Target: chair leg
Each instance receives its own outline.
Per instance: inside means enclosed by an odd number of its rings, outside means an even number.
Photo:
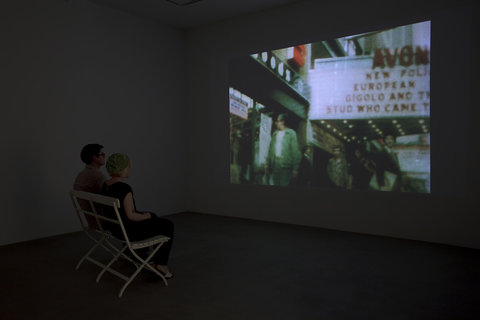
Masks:
[[[146,267],[151,271],[158,275],[163,281],[166,287],[167,285],[168,287],[168,283],[166,279],[162,273],[151,265],[147,264]],[[147,259],[148,262],[160,248],[164,243],[162,242],[153,250]]]
[[[125,255],[123,253],[127,247],[128,246],[124,246],[118,253],[114,255],[114,256],[109,262],[102,270],[99,274],[96,279],[97,284],[98,283],[103,275],[107,270],[110,271],[110,267],[121,255]]]
[[[109,246],[111,248],[103,247],[113,255],[115,255],[115,253],[119,253],[120,251],[118,247],[110,242],[107,238],[105,241]],[[131,259],[131,258],[126,255],[122,253],[120,253],[121,257],[126,260],[134,264],[136,263]],[[123,250],[126,250],[126,245],[124,249],[123,247]]]
[[[118,297],[121,298],[123,294],[123,293],[128,286],[134,279],[143,268],[144,267],[144,263],[143,265],[142,263],[130,277],[122,287],[119,293]]]
[[[94,250],[100,246],[103,246],[102,243],[105,239],[103,236],[101,239],[95,240],[96,244],[83,256],[77,264],[75,268],[75,270],[78,270],[83,262],[87,259]]]
[[[158,270],[149,264],[150,259],[153,257],[158,250],[163,244],[164,243],[161,243],[155,248],[145,260],[140,258],[137,254],[133,251],[134,256],[140,261],[141,261],[141,265],[137,266],[136,270],[130,277],[122,287],[118,295],[119,298],[121,298],[125,290],[134,279],[139,273],[140,271],[146,267],[158,275],[163,279],[165,285],[168,286],[168,283],[166,279],[162,273]]]

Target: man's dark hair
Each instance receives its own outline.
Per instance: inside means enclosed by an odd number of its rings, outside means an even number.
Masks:
[[[80,155],[82,162],[83,162],[88,165],[92,163],[93,159],[93,157],[98,155],[100,151],[100,150],[104,148],[102,145],[98,144],[88,144],[83,147]]]

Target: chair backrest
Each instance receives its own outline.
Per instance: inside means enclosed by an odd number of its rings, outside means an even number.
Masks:
[[[129,242],[121,217],[119,210],[121,207],[118,199],[98,194],[76,190],[71,190],[70,195],[79,220],[84,231],[87,231],[90,227],[85,221],[83,217],[93,217],[97,223],[97,230],[101,232],[107,231],[111,228],[112,224],[116,226],[123,235],[125,241]],[[108,211],[114,212],[114,214],[108,215],[104,214]],[[84,205],[87,203],[89,204],[88,206]],[[116,236],[120,238],[118,234]]]

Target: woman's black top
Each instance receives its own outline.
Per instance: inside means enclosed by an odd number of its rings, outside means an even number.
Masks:
[[[133,191],[131,187],[127,184],[122,182],[117,182],[109,186],[104,183],[102,190],[102,194],[110,197],[118,199],[120,202],[120,206],[119,213],[128,235],[130,229],[134,228],[135,221],[129,220],[125,212],[124,204],[124,200],[127,194],[131,192],[133,198]],[[116,237],[121,236],[121,230],[119,226],[112,224],[108,224],[108,227],[106,226]],[[110,218],[116,219],[115,214],[113,208],[108,208],[107,212],[105,212],[106,216]],[[134,209],[136,212],[135,200],[133,200],[134,204]]]

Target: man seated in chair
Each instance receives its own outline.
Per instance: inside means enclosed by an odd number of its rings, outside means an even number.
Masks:
[[[101,193],[103,184],[107,179],[106,175],[99,170],[105,163],[105,154],[103,151],[103,146],[99,144],[88,144],[83,147],[80,155],[81,159],[86,165],[85,167],[76,177],[73,188],[77,190],[94,193]],[[88,227],[92,229],[97,229],[97,223],[94,217],[86,215],[86,219],[88,223]],[[89,210],[89,203],[81,203],[82,208]]]

